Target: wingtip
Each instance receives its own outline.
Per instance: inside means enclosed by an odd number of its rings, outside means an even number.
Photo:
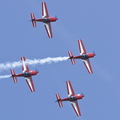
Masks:
[[[22,58],[20,59],[25,61],[26,59],[26,57],[20,57]]]

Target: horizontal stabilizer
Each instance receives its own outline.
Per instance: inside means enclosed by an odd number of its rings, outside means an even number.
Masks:
[[[11,76],[13,79],[14,83],[15,83],[19,82],[17,80],[16,74],[14,70],[15,69],[10,69],[11,73],[12,76]]]
[[[57,101],[55,102],[58,102],[60,108],[64,107],[63,106],[61,99],[59,94],[56,94]]]
[[[69,56],[69,60],[70,58],[73,65],[75,64],[75,60],[73,55],[71,51],[68,51]]]
[[[36,19],[34,15],[34,13],[30,13],[31,17],[31,19],[33,27],[36,27]]]

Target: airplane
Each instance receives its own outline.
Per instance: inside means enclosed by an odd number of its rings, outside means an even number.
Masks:
[[[60,96],[57,92],[56,97],[57,101],[54,102],[58,102],[60,108],[64,107],[63,106],[62,101],[70,101],[71,104],[77,116],[81,116],[80,107],[79,109],[78,101],[76,101],[85,97],[83,96],[85,95],[81,94],[76,95],[72,86],[71,82],[70,81],[66,81],[67,91],[68,93],[68,97],[63,99],[62,100]]]
[[[94,57],[96,55],[93,51],[93,53],[87,53],[83,43],[81,39],[77,41],[79,42],[78,43],[80,54],[79,56],[73,56],[73,55],[71,51],[68,51],[69,56],[68,60],[69,58],[74,66],[75,62],[75,59],[82,59],[83,62],[85,66],[90,74],[93,73],[91,65],[89,59],[90,58]]]
[[[13,79],[14,83],[15,83],[19,82],[17,81],[17,77],[24,77],[31,91],[31,92],[35,92],[34,84],[31,76],[39,74],[38,73],[37,69],[36,71],[30,71],[29,66],[28,68],[28,64],[27,66],[25,62],[26,60],[26,58],[25,57],[21,57],[22,65],[22,69],[23,73],[17,74],[15,73],[14,69],[10,69],[11,75],[11,76]]]
[[[51,22],[54,22],[59,19],[56,17],[49,17],[49,15],[47,7],[46,2],[42,2],[42,18],[38,19],[36,19],[34,13],[30,13],[31,17],[31,19],[33,27],[36,27],[36,22],[43,22],[46,30],[49,38],[53,38],[51,24]]]

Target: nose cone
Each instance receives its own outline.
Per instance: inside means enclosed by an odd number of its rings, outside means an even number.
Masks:
[[[58,20],[57,16],[55,16],[55,20]]]
[[[37,75],[39,73],[36,69],[35,74]]]
[[[95,53],[91,53],[90,56],[91,57],[93,57],[97,55]]]
[[[78,99],[83,99],[84,97],[84,95],[82,94],[78,94]]]
[[[82,100],[84,97],[84,95],[81,95]]]
[[[94,54],[93,52],[93,57],[96,56],[95,52]]]
[[[37,74],[40,72],[36,71],[36,75]]]
[[[55,17],[55,21],[59,19]]]

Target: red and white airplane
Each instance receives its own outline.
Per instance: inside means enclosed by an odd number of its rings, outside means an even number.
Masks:
[[[25,57],[21,57],[22,65],[22,69],[23,73],[17,74],[15,73],[14,69],[10,69],[12,76],[11,76],[13,79],[14,83],[15,83],[19,82],[17,81],[17,77],[24,77],[31,91],[31,92],[35,92],[34,83],[33,84],[32,77],[31,76],[39,74],[38,73],[38,71],[30,71],[28,67],[29,66],[25,64],[26,58]]]
[[[49,22],[54,22],[59,19],[56,18],[58,17],[49,17],[49,15],[46,3],[44,2],[42,2],[42,18],[38,19],[35,18],[34,13],[30,13],[31,17],[31,19],[33,27],[36,27],[36,21],[39,22],[43,22],[46,30],[49,38],[52,38],[53,37],[52,32],[51,23]]]
[[[87,69],[90,74],[93,73],[91,65],[89,59],[90,58],[94,57],[96,54],[94,53],[87,53],[83,43],[82,40],[78,40],[78,43],[80,54],[79,56],[73,56],[73,55],[71,51],[68,51],[69,56],[69,60],[70,58],[73,65],[75,64],[75,59],[82,59],[83,62]]]
[[[75,93],[73,89],[72,85],[70,81],[66,81],[66,84],[68,93],[68,97],[63,99],[61,99],[59,94],[57,92],[56,96],[57,100],[56,102],[58,102],[60,108],[64,107],[63,106],[62,101],[70,101],[71,104],[73,108],[76,113],[77,116],[81,116],[80,109],[78,103],[77,99],[78,100],[84,98],[84,95],[82,94],[75,95]]]

